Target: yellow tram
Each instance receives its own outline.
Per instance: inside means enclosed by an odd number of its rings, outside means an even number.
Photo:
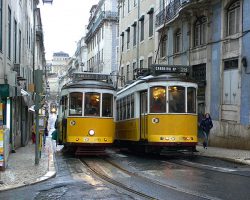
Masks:
[[[187,72],[187,68],[178,68],[176,67],[173,69],[167,66],[157,66],[154,67],[154,75],[150,75],[140,78],[130,85],[118,92],[117,91],[116,106],[117,113],[116,120],[116,139],[118,144],[138,150],[142,150],[148,152],[155,152],[159,153],[163,150],[183,150],[194,151],[197,143],[197,84],[187,79],[186,76],[182,76],[175,73],[169,73],[158,75],[157,71],[161,72],[166,70],[172,72]]]
[[[63,86],[60,95],[60,102],[58,119],[59,131],[58,141],[60,144],[64,144],[64,147],[75,151],[76,155],[89,154],[103,154],[105,147],[113,144],[115,134],[114,107],[115,89],[111,83],[106,80],[110,80],[108,75],[81,73],[75,73],[73,80],[77,80]]]

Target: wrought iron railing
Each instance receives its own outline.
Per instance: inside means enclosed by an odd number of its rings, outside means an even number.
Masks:
[[[105,19],[106,20],[118,21],[119,17],[118,19],[118,12],[106,11],[102,11],[98,17],[95,21],[94,23],[86,35],[85,39],[86,39],[87,42],[88,40],[96,30],[102,23]]]
[[[155,26],[158,27],[165,23],[167,23],[176,17],[179,12],[182,8],[184,6],[185,6],[191,2],[193,0],[176,0],[172,1],[162,10],[156,15],[156,19]]]

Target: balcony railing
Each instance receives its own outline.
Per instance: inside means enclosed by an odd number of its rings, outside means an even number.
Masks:
[[[155,26],[158,27],[164,24],[165,23],[167,23],[176,17],[179,12],[182,8],[184,6],[190,3],[193,0],[176,0],[172,1],[162,10],[156,15],[156,19]]]
[[[92,35],[102,23],[105,20],[118,21],[119,17],[118,19],[118,12],[104,11],[102,11],[91,27],[86,35],[85,40],[88,41],[91,37]]]

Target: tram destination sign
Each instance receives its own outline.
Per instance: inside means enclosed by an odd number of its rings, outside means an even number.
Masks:
[[[110,75],[106,74],[89,73],[88,73],[74,73],[72,76],[73,80],[102,80],[106,81],[110,80]]]
[[[163,73],[189,73],[190,69],[190,67],[189,66],[179,65],[168,65],[156,64],[152,64],[151,67],[152,72],[156,74]]]

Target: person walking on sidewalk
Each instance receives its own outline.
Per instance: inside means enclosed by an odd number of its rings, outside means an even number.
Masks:
[[[210,131],[213,126],[212,120],[209,113],[206,113],[202,120],[201,119],[200,127],[201,127],[203,131],[204,137],[203,147],[206,148],[207,148],[208,144],[208,139]]]

